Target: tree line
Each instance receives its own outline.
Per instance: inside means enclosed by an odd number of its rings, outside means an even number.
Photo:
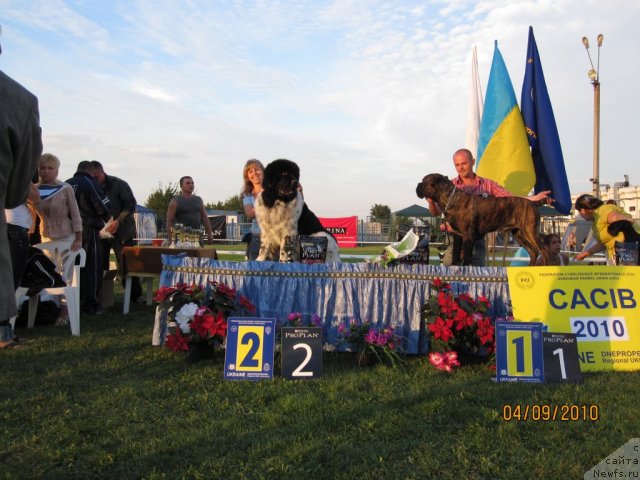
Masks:
[[[160,183],[157,188],[152,191],[145,202],[145,206],[156,211],[159,220],[165,219],[168,206],[171,199],[180,193],[179,183],[170,183],[166,185]],[[244,210],[241,195],[237,194],[230,197],[223,201],[211,202],[205,204],[205,209],[243,212]],[[384,223],[386,224],[391,222],[392,213],[389,205],[375,204],[370,209],[370,221]],[[400,223],[406,223],[409,219],[397,219],[396,221]]]
[[[157,188],[150,193],[145,202],[145,206],[156,211],[158,219],[162,219],[166,218],[166,214],[169,203],[173,197],[177,196],[180,192],[180,188],[178,183],[169,183],[167,186],[160,183]],[[244,212],[241,195],[237,194],[228,198],[224,201],[219,201],[215,203],[205,203],[205,209]]]

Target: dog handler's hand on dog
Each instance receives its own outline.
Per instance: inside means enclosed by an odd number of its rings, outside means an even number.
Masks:
[[[546,190],[548,191],[543,191],[531,196],[527,197],[525,197],[531,201],[532,201],[536,202],[540,200],[546,200],[546,204],[551,204],[555,200],[549,196],[551,192],[551,190]]]

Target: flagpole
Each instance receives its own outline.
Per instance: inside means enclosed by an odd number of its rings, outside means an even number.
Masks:
[[[477,154],[478,140],[481,122],[483,107],[483,99],[478,70],[477,53],[475,45],[472,52],[472,63],[469,95],[467,113],[467,121],[465,141],[465,147],[472,152],[473,157],[477,159]]]
[[[600,198],[599,156],[600,150],[600,93],[599,70],[599,62],[600,50],[603,40],[603,35],[599,34],[597,37],[598,52],[597,61],[597,68],[594,67],[589,51],[589,41],[586,36],[582,38],[582,42],[587,52],[592,69],[589,70],[588,74],[594,89],[594,129],[593,152],[593,178],[590,179],[593,185],[593,194],[596,198]]]
[[[596,198],[600,198],[600,188],[599,165],[600,143],[600,82],[596,79],[592,81],[594,90],[594,130],[593,153],[593,176],[592,180],[593,184],[593,193]]]

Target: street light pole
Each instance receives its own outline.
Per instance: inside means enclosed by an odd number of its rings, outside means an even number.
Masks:
[[[600,198],[600,188],[599,165],[600,141],[600,83],[597,79],[592,82],[594,90],[594,128],[593,151],[593,176],[592,180],[593,184],[593,193],[596,198]]]
[[[588,74],[594,89],[594,128],[593,151],[593,178],[591,178],[593,189],[593,194],[596,198],[600,198],[599,156],[600,150],[600,93],[599,70],[599,62],[600,50],[603,40],[603,35],[599,34],[597,38],[598,50],[597,63],[597,67],[594,67],[589,51],[589,42],[586,36],[582,38],[582,42],[587,52],[592,69],[589,70]]]

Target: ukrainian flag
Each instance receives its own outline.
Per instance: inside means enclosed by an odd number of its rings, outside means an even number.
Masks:
[[[488,82],[478,143],[477,162],[477,174],[483,177],[490,178],[506,188],[513,195],[523,196],[528,194],[535,183],[535,170],[523,120],[509,75],[496,41],[490,74]]]

